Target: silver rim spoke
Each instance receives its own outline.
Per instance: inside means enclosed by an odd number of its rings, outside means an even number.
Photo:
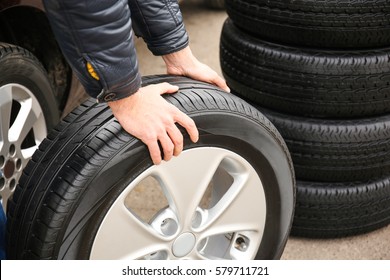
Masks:
[[[178,219],[184,230],[188,230],[191,225],[194,213],[220,163],[225,154],[219,150],[213,150],[205,148],[200,148],[195,152],[184,152],[179,157],[175,158],[168,162],[165,162],[159,166],[155,167],[155,175],[167,193],[167,198],[171,207],[176,214]]]
[[[136,259],[148,254],[167,248],[163,241],[164,238],[157,233],[151,226],[143,223],[135,216],[121,203],[116,203],[110,210],[104,220],[95,240],[91,256],[91,259]]]
[[[261,242],[265,223],[266,211],[265,197],[261,180],[252,166],[242,157],[230,151],[221,148],[203,147],[185,151],[178,157],[148,169],[130,183],[115,201],[103,220],[97,233],[92,247],[91,258],[96,259],[215,259],[251,259],[255,257]],[[125,199],[139,183],[149,177],[153,177],[159,184],[168,202],[168,206],[159,210],[151,221],[143,221],[125,207]],[[201,201],[210,185],[218,190],[211,192],[210,205],[203,209],[201,205]]]
[[[237,175],[232,186],[219,202],[212,208],[208,212],[208,219],[197,229],[202,232],[203,237],[218,234],[244,230],[251,230],[256,231],[262,234],[265,218],[266,211],[265,198],[261,182],[258,178],[257,174],[253,174],[251,170],[247,172],[249,173]]]
[[[37,116],[33,106],[31,98],[21,102],[21,107],[17,117],[15,121],[9,131],[10,135],[10,141],[15,142],[21,144],[38,119],[39,115]]]
[[[36,150],[38,146],[38,144],[34,146],[29,148],[23,149],[21,149],[21,159],[22,157],[23,166],[25,166]]]
[[[3,154],[3,148],[5,143],[10,141],[9,140],[9,133],[8,133],[10,121],[12,105],[12,95],[11,88],[8,86],[4,86],[0,88],[0,112],[1,116],[0,120],[0,142],[1,154]]]

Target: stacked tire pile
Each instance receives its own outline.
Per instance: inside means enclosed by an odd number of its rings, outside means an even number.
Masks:
[[[220,54],[222,71],[233,92],[258,107],[276,126],[284,138],[291,152],[297,179],[297,200],[292,235],[327,238],[359,234],[380,228],[390,223],[390,1],[384,0],[357,1],[347,0],[302,0],[296,1],[274,0],[226,0],[225,5],[229,16],[224,25],[221,37]]]

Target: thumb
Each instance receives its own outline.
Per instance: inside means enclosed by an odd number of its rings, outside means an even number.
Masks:
[[[162,83],[156,85],[158,86],[160,91],[160,95],[166,94],[170,94],[175,93],[179,90],[179,87],[174,85],[172,85],[166,82]]]

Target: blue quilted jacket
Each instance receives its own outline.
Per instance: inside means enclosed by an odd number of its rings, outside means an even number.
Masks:
[[[136,35],[143,38],[154,55],[165,55],[185,48],[188,44],[188,36],[185,29],[177,0],[44,0],[44,5],[50,22],[59,44],[65,56],[89,95],[96,98],[100,102],[117,100],[128,96],[137,91],[141,85],[141,81],[133,38],[133,29]]]

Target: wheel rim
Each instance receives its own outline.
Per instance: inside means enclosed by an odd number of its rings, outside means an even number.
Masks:
[[[261,179],[253,167],[241,156],[231,151],[220,148],[203,147],[186,150],[180,156],[156,166],[153,166],[142,173],[126,187],[115,200],[103,219],[97,232],[91,250],[90,259],[254,259],[258,251],[263,234],[266,216],[266,201]],[[151,178],[161,189],[162,196],[166,199],[167,205],[156,209],[152,217],[145,218],[129,205],[128,198],[136,192],[137,188]],[[141,203],[148,204],[147,200],[141,198]],[[151,189],[145,185],[143,190]],[[152,208],[157,205],[152,201]]]
[[[13,192],[25,166],[40,143],[46,137],[47,129],[45,120],[42,109],[38,101],[32,92],[24,86],[17,84],[7,84],[0,87],[0,144],[0,180],[1,200],[3,204],[3,208],[6,209],[7,200]]]

